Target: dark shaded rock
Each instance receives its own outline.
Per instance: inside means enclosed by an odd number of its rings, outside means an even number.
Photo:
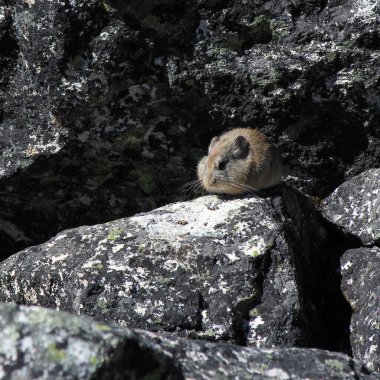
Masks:
[[[82,318],[66,313],[56,312],[42,308],[24,307],[8,304],[1,304],[0,335],[0,378],[5,379],[40,380],[61,379],[101,380],[144,379],[183,379],[180,366],[175,364],[170,356],[157,346],[132,331],[115,328],[95,322],[87,318]]]
[[[172,30],[168,33],[155,30],[159,25],[158,16],[149,13],[149,3],[133,2],[126,7],[146,12],[141,20],[113,9],[108,1],[99,0],[81,1],[74,3],[37,0],[33,2],[16,1],[9,14],[6,32],[10,35],[14,31],[18,52],[7,70],[10,74],[4,90],[1,112],[4,116],[0,127],[1,153],[0,166],[0,254],[2,258],[31,244],[43,241],[68,227],[105,221],[152,208],[183,195],[175,189],[188,178],[188,169],[198,156],[193,133],[189,124],[196,120],[199,126],[205,125],[198,105],[188,100],[189,94],[183,99],[177,96],[168,83],[166,64],[167,56],[173,54],[183,55],[188,48],[184,41],[195,27],[194,9],[188,7],[185,1],[154,5],[153,13],[160,13]]]
[[[0,223],[0,256],[4,257],[25,247],[42,242],[64,229],[81,225],[98,223],[154,208],[182,197],[177,187],[194,177],[192,170],[213,135],[235,126],[256,127],[265,132],[282,148],[295,184],[305,192],[324,197],[346,179],[379,164],[380,117],[379,104],[379,7],[377,2],[356,0],[313,1],[265,0],[260,1],[148,0],[101,0],[52,2],[47,0],[21,1],[5,1],[0,8]]]
[[[380,169],[371,169],[344,183],[335,190],[322,204],[322,213],[329,221],[339,226],[344,232],[359,238],[364,245],[380,244]]]
[[[237,199],[219,198],[214,196],[202,197],[190,202],[173,204],[149,213],[100,225],[69,230],[61,233],[45,244],[29,248],[9,258],[0,265],[0,299],[4,301],[51,307],[92,316],[99,320],[116,322],[123,326],[173,332],[177,334],[214,340],[228,340],[236,343],[260,346],[312,346],[349,351],[347,329],[351,312],[338,292],[339,284],[330,261],[335,254],[331,239],[309,200],[293,190],[284,187],[280,194],[274,190],[271,197],[257,196]]]
[[[346,252],[341,259],[342,281],[342,290],[353,309],[353,313],[350,328],[352,349],[354,357],[365,363],[369,368],[380,371],[380,268],[380,248],[365,248],[353,249]]]
[[[0,337],[0,377],[8,379],[34,380],[67,379],[115,380],[122,379],[251,379],[322,379],[376,379],[376,373],[371,374],[363,365],[343,354],[313,349],[272,349],[262,350],[223,344],[215,344],[202,341],[194,341],[101,324],[86,318],[36,307],[25,307],[8,304],[1,304]]]

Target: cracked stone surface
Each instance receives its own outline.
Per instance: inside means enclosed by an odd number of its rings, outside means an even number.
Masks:
[[[98,323],[90,319],[37,307],[26,307],[9,304],[0,304],[0,376],[7,379],[40,380],[86,379],[97,380],[136,378],[137,379],[198,379],[202,380],[221,379],[256,379],[260,380],[275,379],[341,379],[370,380],[378,378],[360,363],[343,354],[314,349],[264,349],[246,348],[223,343],[218,344],[172,337],[139,330],[132,330]]]
[[[367,245],[380,244],[380,169],[371,169],[363,173],[344,183],[335,190],[329,197],[325,199],[322,205],[322,211],[324,215],[328,220],[342,228],[345,232],[355,236],[361,240],[362,244]]]
[[[112,321],[121,325],[170,332],[185,336],[215,340],[227,340],[238,343],[259,346],[313,346],[334,348],[328,342],[332,335],[344,351],[344,339],[326,319],[328,299],[332,299],[343,311],[345,307],[329,287],[329,279],[321,286],[317,267],[323,268],[324,246],[328,241],[328,235],[305,198],[296,191],[284,187],[279,195],[234,199],[205,196],[189,202],[172,204],[148,213],[103,224],[64,231],[46,243],[19,252],[0,264],[0,299],[7,302],[44,306],[88,315],[103,321]]]
[[[3,258],[28,246],[45,241],[64,229],[116,219],[184,198],[177,188],[194,178],[193,170],[213,136],[233,127],[255,127],[266,133],[283,150],[294,184],[308,194],[324,197],[344,181],[365,170],[379,165],[380,149],[380,100],[379,5],[377,0],[292,1],[288,0],[233,1],[205,0],[83,0],[69,1],[29,0],[5,0],[0,5],[0,255]]]
[[[342,281],[342,290],[345,296],[348,300],[353,310],[350,328],[351,334],[351,341],[354,357],[362,361],[370,368],[379,371],[380,369],[380,248],[376,247],[370,248],[363,248],[353,249],[346,252],[341,259]]]

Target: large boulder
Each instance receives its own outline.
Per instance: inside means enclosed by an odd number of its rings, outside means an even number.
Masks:
[[[380,370],[380,271],[380,248],[375,247],[373,248],[363,248],[353,249],[346,252],[341,259],[342,277],[342,291],[353,309],[353,313],[350,327],[351,333],[351,344],[354,357],[364,362],[368,367],[378,371]]]
[[[4,257],[27,246],[44,241],[66,228],[103,222],[149,209],[182,197],[175,189],[192,178],[196,161],[203,155],[210,137],[228,128],[239,126],[256,127],[269,134],[272,140],[281,146],[295,184],[310,194],[324,197],[347,178],[376,165],[379,160],[379,23],[379,7],[378,2],[355,0],[313,1],[270,0],[225,2],[217,0],[92,0],[62,1],[36,0],[31,1],[11,0],[0,4],[0,227],[0,255]]]
[[[0,304],[0,378],[16,380],[62,380],[66,379],[77,380],[153,379],[184,379],[180,367],[175,364],[170,356],[161,349],[146,340],[141,339],[138,334],[132,331],[119,329],[95,322],[87,318],[79,318],[69,314],[36,307],[24,307],[8,304]]]
[[[380,244],[380,169],[372,169],[366,171],[341,185],[328,197],[322,202],[322,212],[326,219],[335,224],[347,234],[361,240],[361,244],[368,245]]]
[[[193,341],[140,331],[135,331],[97,323],[88,318],[81,318],[65,313],[34,307],[25,307],[8,304],[0,304],[0,377],[5,379],[40,380],[69,380],[165,379],[253,379],[263,380],[270,379],[337,379],[374,380],[378,374],[371,373],[360,363],[343,354],[313,349],[272,349],[262,350],[223,344],[216,344],[199,341]]]
[[[189,202],[172,204],[148,213],[103,224],[64,231],[46,243],[32,247],[12,256],[0,264],[0,300],[31,305],[39,305],[89,315],[99,320],[116,322],[121,325],[154,330],[163,330],[186,336],[216,340],[227,340],[237,343],[259,346],[310,346],[349,351],[347,329],[351,312],[339,292],[339,280],[336,271],[339,260],[329,232],[324,228],[310,201],[294,190],[285,187],[268,195],[244,197],[235,199],[206,196]]]

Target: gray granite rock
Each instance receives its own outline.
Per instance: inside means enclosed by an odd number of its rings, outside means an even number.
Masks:
[[[215,340],[224,340],[261,347],[282,346],[312,346],[344,349],[344,319],[350,316],[341,312],[335,323],[327,306],[331,301],[342,311],[344,306],[335,293],[331,281],[333,273],[323,274],[326,256],[324,247],[329,237],[307,200],[295,191],[284,188],[281,195],[244,197],[235,199],[206,196],[189,202],[172,204],[148,213],[104,224],[64,231],[46,243],[19,252],[0,264],[0,297],[2,301],[44,306],[88,315],[103,321],[112,321],[124,326],[172,332],[180,335]],[[328,278],[321,285],[320,276]]]
[[[24,307],[11,304],[0,304],[0,378],[10,380],[88,380],[157,379],[183,379],[180,367],[173,362],[172,357],[146,339],[141,339],[139,335],[129,330],[123,330],[95,322],[88,318],[81,318],[69,314],[36,307]]]
[[[132,330],[98,323],[90,319],[36,307],[26,307],[0,303],[0,378],[10,380],[72,380],[173,379],[197,379],[201,380],[222,379],[277,379],[339,379],[372,380],[378,378],[360,363],[343,354],[314,349],[269,349],[263,350],[236,346],[223,343],[216,344],[166,336],[140,330]]]
[[[265,349],[245,348],[223,343],[216,344],[199,341],[192,341],[148,333],[142,333],[148,337],[172,354],[181,364],[185,378],[190,379],[214,380],[218,379],[267,380],[293,380],[350,379],[369,379],[374,380],[379,378],[379,374],[368,370],[364,365],[344,354],[324,350],[292,348],[288,349]]]
[[[364,245],[380,244],[380,169],[372,169],[366,171],[341,185],[327,198],[322,202],[322,210],[323,214],[328,220],[342,228],[346,232],[360,239]]]
[[[0,3],[0,177],[0,258],[27,247],[45,241],[64,229],[87,224],[101,223],[157,207],[184,197],[176,188],[195,178],[193,169],[213,136],[232,127],[257,127],[281,147],[295,184],[307,193],[323,197],[347,179],[379,163],[379,21],[378,3],[373,0],[295,1],[285,0],[237,1],[181,0],[96,0],[60,1],[40,0],[11,0]]]
[[[380,248],[363,248],[353,249],[346,252],[341,259],[342,277],[342,290],[351,305],[353,312],[350,329],[351,331],[351,341],[354,357],[365,363],[369,368],[380,371]]]

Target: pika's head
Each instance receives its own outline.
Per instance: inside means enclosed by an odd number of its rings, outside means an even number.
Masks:
[[[232,135],[226,134],[219,137],[214,137],[211,142],[208,151],[208,156],[203,157],[198,164],[197,171],[198,178],[205,190],[212,193],[238,194],[246,192],[248,189],[247,181],[252,165],[252,156],[250,144],[244,135]]]

